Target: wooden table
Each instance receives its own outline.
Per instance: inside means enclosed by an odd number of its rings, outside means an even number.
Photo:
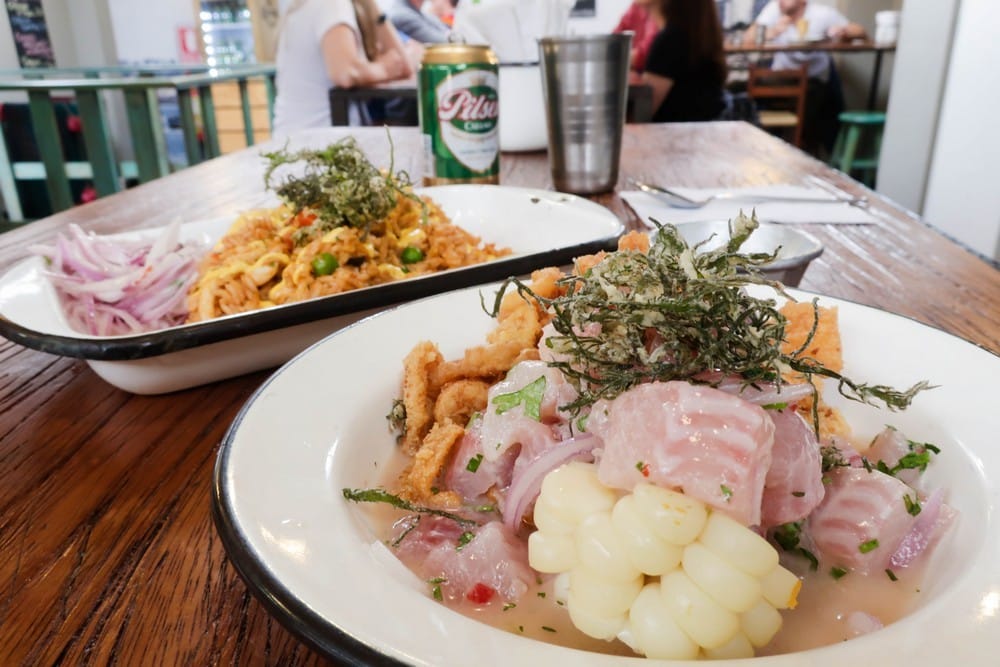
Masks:
[[[0,339],[0,623],[0,664],[245,665],[317,665],[325,662],[270,617],[230,566],[210,518],[209,499],[217,446],[232,418],[267,374],[258,373],[164,396],[131,396],[104,383],[80,360],[52,357]],[[733,186],[797,181],[805,174],[817,174],[849,192],[872,196],[872,206],[885,219],[878,226],[807,225],[827,248],[805,273],[801,287],[882,308],[946,330],[1000,354],[1000,271],[884,199],[784,143],[745,123],[628,126],[625,132],[620,187],[631,177],[687,186]],[[164,178],[0,235],[0,270],[25,254],[27,245],[48,238],[71,223],[104,232],[228,214],[262,202],[262,162],[252,148],[212,160]],[[502,156],[503,184],[551,187],[545,153]],[[419,136],[414,128],[394,128],[396,166],[420,177]],[[389,163],[384,129],[359,129],[355,133],[377,164]],[[637,222],[621,199],[613,193],[593,198],[633,225]],[[332,127],[303,137],[316,144],[344,135],[346,130]]]
[[[877,44],[869,39],[846,42],[830,41],[811,42],[800,44],[729,45],[725,45],[725,52],[732,55],[743,54],[757,54],[770,55],[781,52],[810,52],[821,51],[833,53],[874,53],[874,63],[867,98],[867,108],[872,111],[876,105],[883,58],[884,54],[896,51],[896,43],[886,44]]]

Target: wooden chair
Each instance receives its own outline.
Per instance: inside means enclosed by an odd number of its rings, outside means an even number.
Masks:
[[[803,129],[808,78],[806,65],[796,69],[775,70],[766,67],[752,66],[748,70],[747,93],[758,103],[761,126],[769,131],[783,131],[792,130],[792,144],[802,148]]]

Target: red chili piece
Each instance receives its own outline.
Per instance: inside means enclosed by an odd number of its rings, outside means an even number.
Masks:
[[[476,604],[485,604],[489,602],[497,592],[495,589],[481,582],[474,585],[466,594],[466,598],[470,601]]]

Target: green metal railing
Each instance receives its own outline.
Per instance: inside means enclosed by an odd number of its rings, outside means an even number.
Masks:
[[[0,141],[0,189],[10,221],[23,220],[22,208],[17,189],[17,181],[44,180],[53,212],[73,206],[70,179],[91,179],[99,197],[124,188],[124,178],[135,178],[140,182],[147,182],[171,172],[159,106],[161,94],[176,94],[187,164],[192,165],[220,155],[218,132],[211,86],[234,81],[238,84],[247,147],[255,143],[248,82],[262,78],[266,87],[269,118],[273,118],[275,67],[271,65],[233,66],[218,70],[200,66],[189,67],[167,66],[0,70],[0,90],[27,93],[29,114],[41,162],[10,162],[5,141]],[[87,158],[86,162],[65,160],[55,109],[60,97],[73,97],[78,110]],[[113,149],[104,96],[108,94],[123,94],[135,162],[119,162]],[[199,113],[194,112],[196,98]]]

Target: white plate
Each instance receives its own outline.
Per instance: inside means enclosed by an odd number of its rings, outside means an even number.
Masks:
[[[228,553],[250,587],[285,625],[323,653],[338,659],[444,666],[472,664],[496,666],[569,664],[580,667],[637,664],[629,659],[570,650],[501,631],[449,610],[429,597],[427,587],[390,555],[366,519],[366,509],[343,500],[341,489],[379,486],[396,447],[384,419],[398,390],[403,355],[419,340],[437,341],[446,358],[455,358],[468,346],[480,343],[493,324],[480,307],[481,292],[489,303],[495,285],[449,293],[390,310],[340,331],[306,351],[274,374],[247,403],[224,439],[216,465],[213,513]],[[821,297],[821,304],[838,305],[847,371],[854,379],[904,387],[925,378],[940,387],[920,394],[910,410],[895,414],[836,399],[861,439],[873,435],[890,422],[914,439],[936,443],[943,450],[926,473],[928,486],[944,485],[959,516],[934,554],[917,611],[877,632],[823,649],[752,661],[754,666],[803,665],[833,667],[856,664],[885,666],[994,665],[1000,648],[1000,530],[997,507],[1000,496],[1000,455],[996,381],[1000,374],[1000,358],[955,337],[904,318],[848,302]]]
[[[476,185],[453,185],[418,189],[438,202],[454,223],[490,243],[513,249],[513,255],[491,262],[256,311],[129,336],[90,336],[73,330],[66,321],[51,283],[43,276],[44,264],[39,256],[21,261],[0,278],[0,335],[29,347],[60,355],[83,358],[108,382],[128,391],[145,394],[164,393],[278,365],[330,332],[388,305],[450,290],[526,273],[540,267],[568,263],[574,257],[613,247],[625,227],[609,209],[577,196],[537,189]],[[232,218],[185,223],[181,236],[215,241],[231,226]],[[122,238],[154,238],[161,230],[149,229],[116,235]]]

